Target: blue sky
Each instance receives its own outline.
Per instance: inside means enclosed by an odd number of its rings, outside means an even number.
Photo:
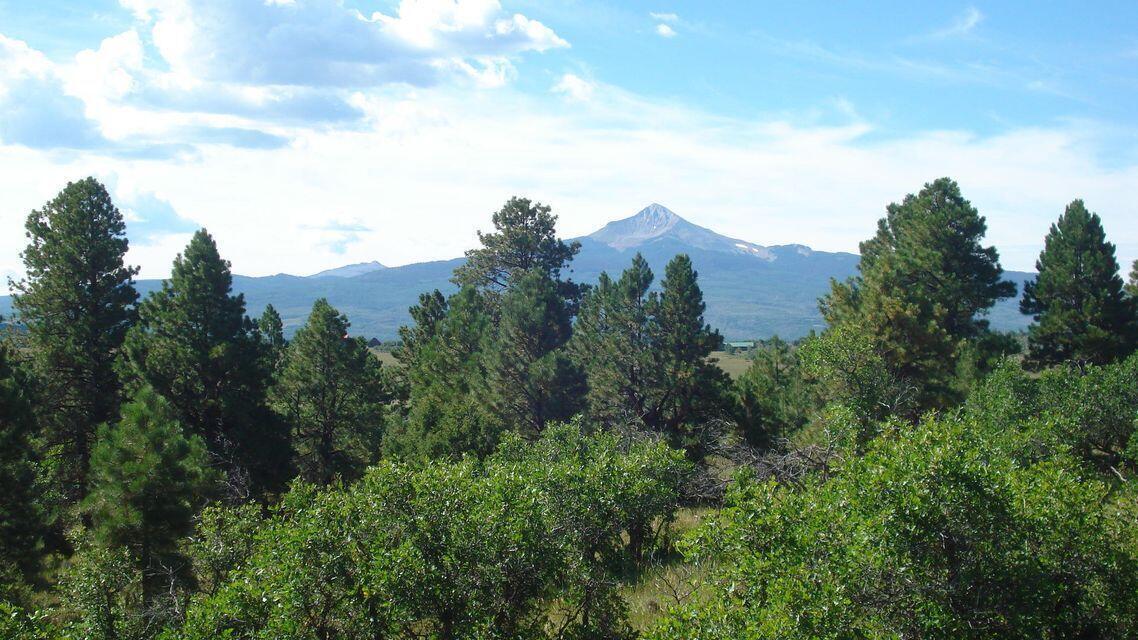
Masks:
[[[652,2],[445,0],[36,0],[0,0],[0,241],[0,273],[18,276],[22,218],[70,180],[92,173],[107,183],[129,219],[133,258],[147,275],[165,275],[171,258],[196,226],[208,226],[241,273],[312,272],[340,264],[374,259],[390,264],[451,257],[470,246],[496,206],[515,193],[552,203],[566,235],[583,234],[656,200],[699,224],[761,244],[804,243],[819,249],[855,251],[890,202],[942,175],[952,175],[986,216],[1007,268],[1030,269],[1048,226],[1071,198],[1081,197],[1100,214],[1124,261],[1138,254],[1138,3],[962,3]]]

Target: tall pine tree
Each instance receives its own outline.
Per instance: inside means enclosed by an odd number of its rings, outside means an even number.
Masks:
[[[194,516],[211,496],[219,479],[217,471],[210,468],[205,445],[199,437],[185,434],[174,409],[149,387],[142,386],[131,403],[123,406],[122,419],[117,424],[101,426],[92,456],[90,493],[83,502],[84,511],[91,517],[93,538],[106,549],[128,548],[140,576],[144,603],[150,605],[171,579],[185,580],[187,562],[177,556],[177,541],[192,530]]]
[[[583,389],[583,378],[563,349],[572,332],[570,310],[558,289],[558,283],[540,271],[532,271],[517,278],[502,300],[497,331],[487,338],[483,353],[485,372],[485,392],[480,395],[487,412],[509,428],[530,437],[538,436],[548,422],[566,420],[576,412]]]
[[[289,451],[286,432],[266,407],[266,385],[269,378],[261,340],[253,322],[246,316],[243,295],[231,295],[232,277],[229,263],[221,258],[212,237],[203,229],[196,232],[185,251],[175,258],[170,279],[164,282],[161,290],[151,294],[139,307],[139,323],[130,333],[125,346],[132,367],[140,377],[172,405],[189,433],[203,438],[215,463],[225,471],[232,497],[240,499],[254,492],[277,488],[288,476]]]
[[[1036,266],[1039,276],[1025,284],[1023,297],[1020,304],[1021,311],[1035,318],[1028,331],[1028,354],[1026,362],[1031,367],[1040,368],[1064,362],[1073,362],[1080,365],[1112,363],[1133,353],[1138,336],[1138,309],[1134,300],[1125,295],[1113,244],[1107,242],[1099,216],[1088,211],[1082,200],[1074,200],[1051,228]]]
[[[349,320],[322,298],[316,301],[305,325],[297,331],[287,350],[281,375],[271,394],[274,408],[285,417],[292,429],[297,468],[302,478],[312,483],[329,484],[338,478],[353,480],[377,457],[382,432],[385,395],[381,378],[379,360],[370,353],[363,338],[348,336]]]
[[[40,544],[46,523],[36,480],[36,456],[31,442],[35,429],[28,379],[13,360],[13,354],[6,344],[0,342],[0,601],[17,599],[17,585],[25,584],[36,575],[40,553]]]
[[[1127,294],[1134,298],[1138,298],[1138,260],[1135,260],[1132,267],[1126,287]]]
[[[460,286],[471,286],[490,294],[489,300],[496,305],[498,295],[512,287],[516,280],[531,272],[537,272],[558,283],[558,292],[564,299],[574,302],[579,298],[579,287],[570,281],[561,279],[562,272],[581,248],[578,242],[566,243],[556,236],[557,216],[553,215],[549,206],[533,202],[525,198],[511,197],[500,210],[493,214],[494,233],[478,233],[482,247],[466,251],[466,263],[455,270],[453,281]]]
[[[705,302],[698,281],[698,273],[693,269],[691,259],[685,254],[678,254],[667,264],[655,316],[656,346],[663,376],[666,381],[663,394],[647,422],[672,438],[674,442],[698,453],[697,428],[706,420],[724,415],[727,408],[726,376],[710,357],[711,352],[722,346],[722,336],[704,321]]]
[[[831,292],[819,302],[824,316],[831,325],[849,323],[869,331],[878,349],[899,379],[920,381],[919,404],[922,409],[946,407],[956,400],[957,391],[954,378],[964,345],[981,337],[989,330],[984,316],[997,300],[1015,295],[1015,284],[1003,279],[996,248],[982,246],[981,241],[986,232],[986,221],[962,195],[957,184],[946,177],[928,184],[916,195],[909,194],[901,203],[890,204],[874,238],[862,243],[858,276],[842,283],[833,282]]]
[[[426,294],[418,307],[412,307],[411,314],[418,324],[401,330],[401,335],[414,337],[404,344],[398,355],[409,386],[407,414],[388,427],[384,437],[384,451],[391,455],[414,458],[430,458],[461,455],[467,452],[483,455],[493,451],[502,430],[500,421],[483,411],[483,404],[476,395],[484,383],[485,375],[482,359],[482,349],[492,326],[486,297],[472,286],[466,286],[445,301],[435,294]]]
[[[655,341],[657,336],[654,313],[658,306],[657,294],[648,292],[655,277],[646,261],[639,253],[615,283],[606,273],[602,273],[596,286],[587,291],[583,299],[570,346],[571,353],[587,377],[587,404],[591,418],[609,426],[626,424],[646,426],[644,422],[652,414],[663,393],[663,377]]]
[[[268,370],[275,376],[279,373],[287,345],[287,341],[284,336],[283,323],[280,315],[272,304],[268,304],[256,324],[260,334]]]
[[[27,278],[10,284],[14,293],[14,305],[29,334],[35,372],[43,389],[37,411],[46,430],[47,443],[58,452],[60,489],[67,498],[74,501],[83,495],[90,448],[97,424],[117,418],[121,384],[113,366],[133,317],[132,307],[138,298],[132,280],[138,269],[123,263],[128,246],[123,218],[104,187],[92,177],[70,184],[42,208],[31,212],[25,224],[29,243],[22,255]]]

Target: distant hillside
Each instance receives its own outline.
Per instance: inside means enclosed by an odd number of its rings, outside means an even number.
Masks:
[[[610,223],[591,235],[579,239],[583,248],[569,270],[573,280],[593,283],[603,270],[615,276],[628,266],[637,251],[642,253],[657,276],[657,286],[666,264],[676,253],[687,253],[693,260],[707,304],[707,321],[727,338],[764,338],[776,334],[793,340],[823,326],[816,299],[828,291],[830,278],[844,279],[856,273],[858,255],[815,251],[803,245],[764,246],[724,236],[691,223],[662,206],[654,203],[634,216]],[[304,277],[283,274],[265,277],[234,276],[234,289],[245,294],[250,315],[258,315],[268,302],[279,310],[289,334],[302,324],[316,298],[325,297],[352,320],[352,333],[387,340],[396,338],[398,327],[409,322],[407,309],[416,303],[420,293],[438,288],[446,294],[456,289],[449,281],[453,270],[465,261],[461,258],[386,268],[376,262],[351,265]],[[998,303],[991,316],[993,326],[1002,331],[1027,327],[1029,319],[1019,313],[1016,298]],[[1022,290],[1022,282],[1034,274],[1010,271],[1005,275]],[[140,281],[137,286],[143,294],[160,287],[160,281]],[[10,298],[0,298],[0,314],[10,314]]]
[[[336,268],[325,270],[309,276],[313,278],[326,277],[354,277],[379,270],[388,268],[377,261],[352,264]]]

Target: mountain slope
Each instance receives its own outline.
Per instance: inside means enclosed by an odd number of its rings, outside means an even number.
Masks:
[[[345,278],[354,277],[382,269],[387,269],[387,267],[377,261],[366,262],[351,264],[336,268],[325,270],[307,277],[313,278],[328,277],[343,277]]]
[[[728,339],[761,338],[776,334],[792,340],[825,326],[817,308],[817,298],[828,291],[830,278],[844,279],[856,273],[858,255],[814,251],[803,245],[764,246],[727,237],[689,222],[659,204],[650,206],[631,217],[613,222],[594,233],[577,239],[582,248],[567,274],[578,282],[593,283],[603,270],[616,277],[629,265],[636,252],[642,253],[656,275],[657,288],[667,262],[677,253],[688,253],[698,273],[707,306],[706,319]],[[448,294],[456,290],[450,279],[453,270],[464,262],[463,258],[386,268],[373,262],[351,265],[304,277],[283,274],[265,277],[234,276],[234,289],[245,294],[249,315],[257,315],[271,302],[281,315],[289,334],[303,323],[316,299],[323,297],[351,318],[353,334],[394,340],[398,327],[409,322],[408,308],[416,303],[420,293],[438,289]],[[1005,330],[1025,328],[1029,320],[1019,313],[1016,298],[1000,302],[990,316],[994,328]],[[160,280],[139,281],[138,288],[143,295],[160,287]],[[1004,274],[1022,290],[1022,282],[1034,274],[1011,272]],[[10,297],[0,298],[0,314],[11,314]]]

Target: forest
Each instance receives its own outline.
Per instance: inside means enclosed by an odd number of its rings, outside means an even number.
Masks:
[[[579,246],[559,238],[552,207],[518,197],[507,200],[453,276],[457,293],[423,292],[386,365],[327,300],[315,300],[306,323],[288,338],[274,308],[248,309],[211,234],[199,229],[175,260],[161,289],[140,300],[128,258],[127,223],[102,184],[90,177],[70,184],[26,220],[25,277],[9,283],[15,302],[0,345],[0,638],[98,640],[329,639],[1042,638],[1137,638],[1138,614],[1138,262],[1125,278],[1098,216],[1079,199],[1058,212],[1024,290],[1003,278],[997,250],[984,244],[986,220],[950,178],[937,179],[886,207],[875,234],[861,243],[858,276],[833,284],[818,304],[828,327],[792,343],[771,336],[757,344],[744,371],[733,378],[712,357],[724,338],[708,324],[696,265],[681,253],[656,275],[638,254],[623,271],[583,284],[566,276]],[[991,330],[985,314],[998,301],[1013,297],[1032,322],[1026,333]]]

